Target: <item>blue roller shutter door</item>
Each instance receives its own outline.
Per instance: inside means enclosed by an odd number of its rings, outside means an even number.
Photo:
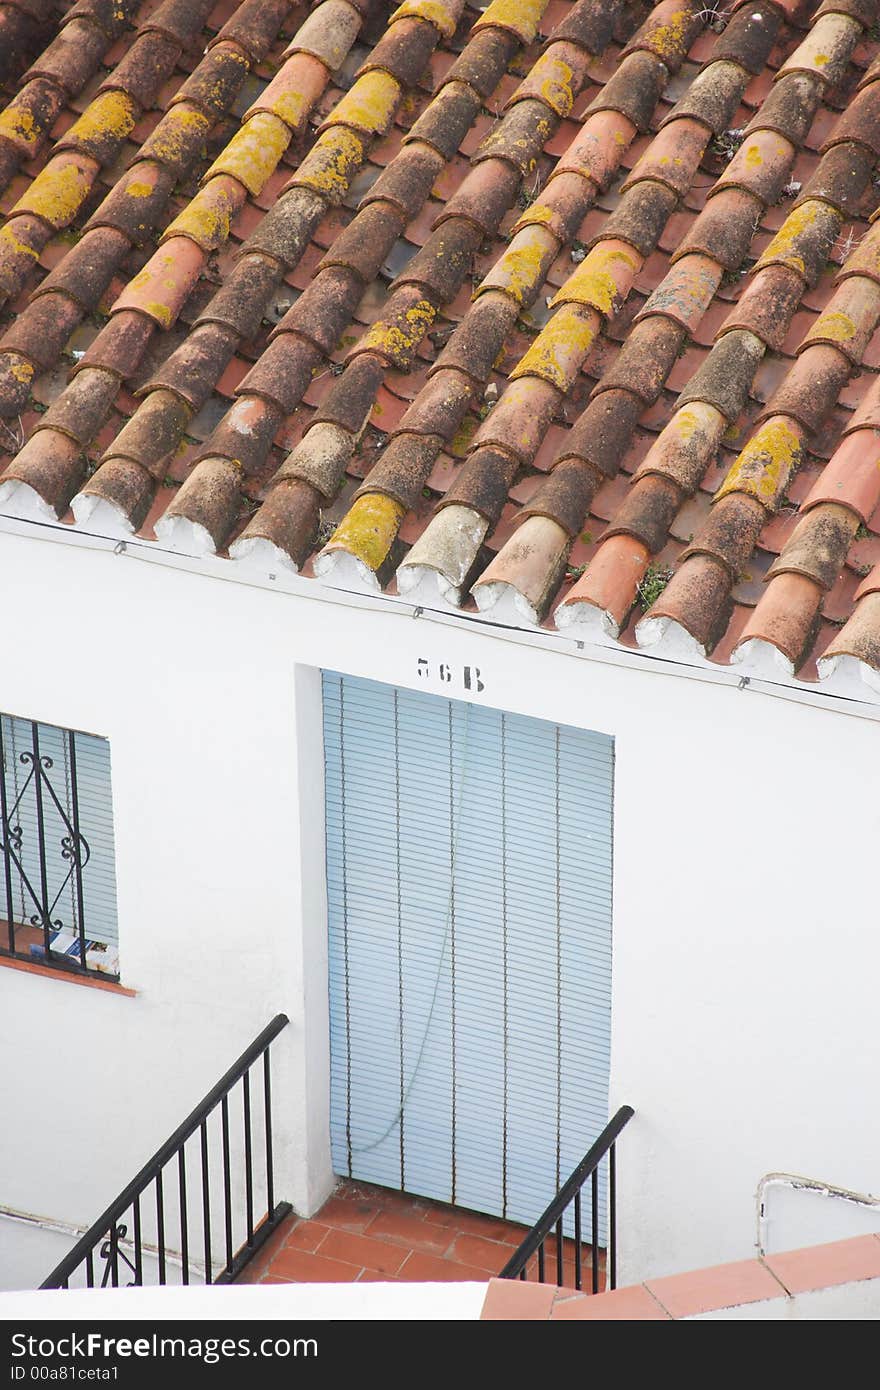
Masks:
[[[331,1130],[334,1167],[342,1174],[520,1221],[532,1222],[607,1121],[611,961],[611,836],[613,745],[608,737],[326,672],[324,682],[331,1037]]]

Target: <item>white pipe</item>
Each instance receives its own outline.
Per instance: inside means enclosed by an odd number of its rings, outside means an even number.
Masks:
[[[860,1193],[817,1180],[794,1174],[773,1172],[765,1175],[759,1182],[756,1195],[757,1235],[757,1248],[759,1256],[766,1254],[767,1229],[768,1223],[766,1198],[770,1189],[775,1186],[810,1192],[818,1196],[842,1200],[855,1205],[876,1209],[880,1220],[880,1199],[870,1194]]]

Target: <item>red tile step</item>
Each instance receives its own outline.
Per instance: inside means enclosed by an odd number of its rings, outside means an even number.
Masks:
[[[290,1217],[282,1224],[239,1278],[241,1283],[386,1281],[390,1282],[485,1281],[498,1274],[527,1233],[525,1226],[362,1183],[343,1182],[313,1218]],[[572,1242],[564,1241],[565,1283],[573,1283],[574,1264]],[[552,1237],[547,1242],[546,1278],[556,1280],[555,1242]],[[590,1251],[584,1247],[584,1277],[588,1278]]]

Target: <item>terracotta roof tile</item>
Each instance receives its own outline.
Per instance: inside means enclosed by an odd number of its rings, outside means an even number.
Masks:
[[[870,0],[813,5],[767,0],[733,6],[722,28],[696,0],[667,0],[653,8],[620,0],[494,0],[482,14],[454,0],[414,0],[393,11],[379,0],[246,0],[211,9],[208,0],[167,0],[152,9],[85,0],[61,8],[0,5],[0,23],[29,29],[31,66],[0,117],[0,290],[7,304],[0,345],[0,445],[23,443],[0,459],[0,510],[43,520],[62,517],[117,536],[137,530],[195,554],[223,550],[248,565],[300,567],[334,583],[477,607],[520,625],[553,622],[570,635],[644,643],[843,688],[854,673],[880,690],[880,393],[877,389],[880,276],[874,171],[880,147],[880,69]],[[316,555],[320,518],[337,529]]]

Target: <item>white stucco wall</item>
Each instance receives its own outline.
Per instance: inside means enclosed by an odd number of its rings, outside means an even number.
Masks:
[[[638,1113],[619,1144],[621,1283],[753,1254],[756,1185],[768,1171],[801,1173],[861,1192],[879,1187],[880,1112],[870,1103],[876,1079],[875,998],[880,942],[872,910],[879,807],[873,792],[878,724],[829,701],[815,707],[722,677],[716,684],[645,657],[581,652],[559,638],[530,639],[460,618],[419,616],[403,605],[335,597],[309,580],[247,585],[229,562],[163,563],[157,551],[59,543],[55,531],[6,523],[0,539],[0,709],[106,735],[111,742],[123,983],[139,991],[135,1000],[0,968],[0,1044],[20,1062],[0,1075],[2,1113],[18,1117],[0,1156],[0,1204],[87,1223],[275,1011],[293,1020],[276,1047],[283,1191],[301,1211],[312,1211],[329,1188],[324,890],[319,671],[322,666],[612,734],[616,745],[612,1106],[628,1101]],[[464,688],[464,667],[479,667],[483,691]]]

